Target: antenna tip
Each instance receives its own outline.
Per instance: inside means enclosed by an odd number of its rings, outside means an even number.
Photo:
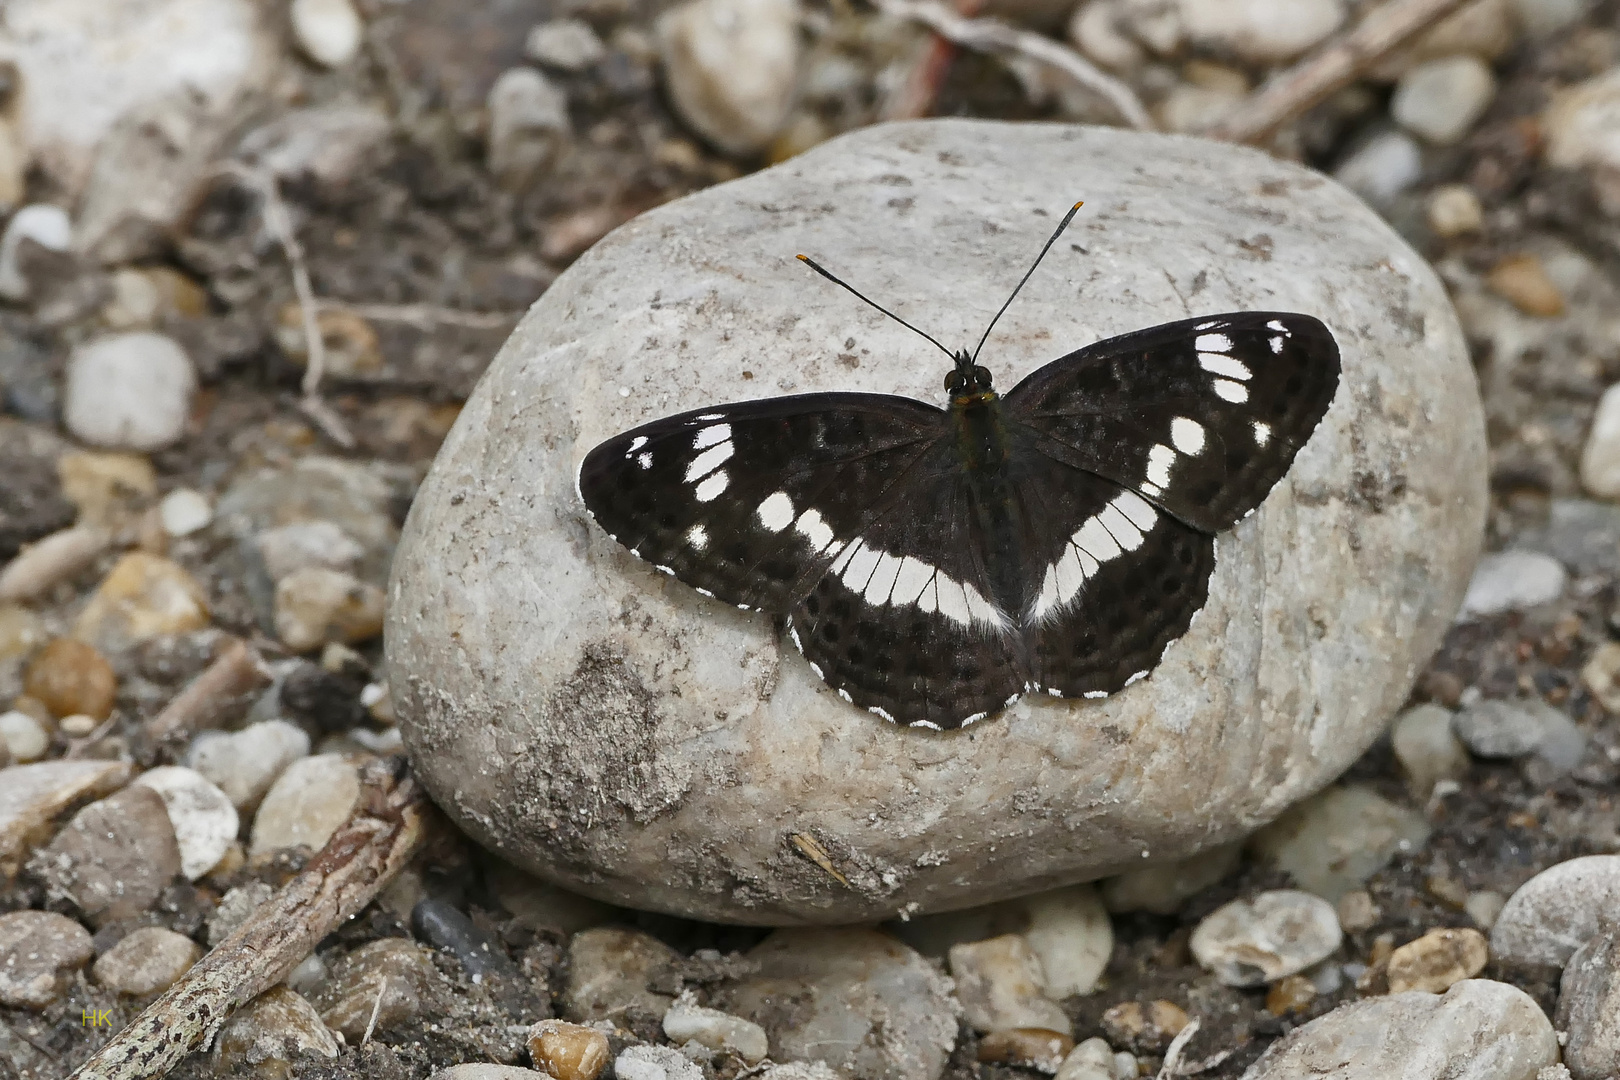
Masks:
[[[1084,205],[1084,201],[1077,201],[1071,209],[1076,210]]]
[[[810,262],[809,258],[803,254],[798,254],[794,257],[797,259],[804,262]]]

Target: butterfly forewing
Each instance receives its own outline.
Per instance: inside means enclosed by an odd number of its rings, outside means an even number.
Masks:
[[[585,458],[579,474],[579,492],[598,523],[634,554],[712,596],[737,605],[785,614],[819,573],[872,518],[907,496],[906,481],[917,461],[938,437],[946,416],[941,410],[909,399],[859,394],[822,394],[778,398],[698,410],[649,423],[599,444]]]
[[[1338,349],[1326,326],[1308,315],[1272,312],[1243,312],[1184,320],[1098,342],[1037,370],[1006,395],[1009,417],[1038,431],[1043,453],[1128,486],[1195,528],[1211,533],[1226,529],[1257,507],[1289,467],[1332,401],[1339,377]]]

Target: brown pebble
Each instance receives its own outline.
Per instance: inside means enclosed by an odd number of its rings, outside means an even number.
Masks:
[[[1464,910],[1468,896],[1468,890],[1454,878],[1438,873],[1427,878],[1425,882],[1425,890],[1435,899],[1456,910]]]
[[[1491,290],[1509,301],[1526,314],[1543,317],[1553,317],[1563,314],[1566,303],[1561,292],[1548,276],[1540,259],[1532,254],[1518,254],[1505,257],[1489,272],[1486,281]]]
[[[1317,990],[1310,980],[1301,975],[1295,974],[1281,979],[1268,990],[1265,1001],[1267,1011],[1279,1017],[1305,1010],[1316,996]]]
[[[73,974],[93,956],[92,937],[78,922],[57,913],[25,910],[0,915],[0,1006],[11,1008],[43,1009],[55,1002],[71,981]]]
[[[1480,932],[1471,928],[1457,929],[1436,929],[1394,950],[1389,957],[1386,969],[1390,993],[1415,990],[1442,994],[1456,983],[1478,974],[1488,962],[1487,941]]]
[[[557,1080],[595,1080],[610,1060],[610,1047],[605,1033],[593,1028],[552,1019],[539,1021],[528,1031],[527,1042],[534,1065]]]
[[[1340,897],[1336,905],[1336,912],[1341,928],[1347,932],[1359,932],[1370,928],[1375,925],[1380,915],[1379,909],[1366,891],[1357,889],[1346,893]]]
[[[1369,951],[1366,962],[1368,968],[1356,981],[1357,990],[1365,994],[1382,994],[1388,991],[1387,966],[1394,949],[1394,934],[1386,931],[1375,938]]]
[[[28,666],[24,687],[26,693],[42,702],[56,717],[84,714],[101,721],[110,715],[116,695],[117,681],[111,665],[94,647],[73,639],[57,638],[46,645]]]
[[[1109,1008],[1103,1015],[1101,1023],[1105,1037],[1114,1046],[1129,1044],[1141,1052],[1162,1051],[1176,1035],[1190,1022],[1187,1012],[1172,1002],[1158,998],[1144,1007],[1140,1002],[1124,1002]]]
[[[1076,1043],[1067,1034],[1043,1028],[1014,1028],[989,1032],[981,1038],[978,1047],[978,1061],[1029,1068],[1054,1074]]]
[[[152,926],[135,929],[95,961],[92,971],[97,982],[115,992],[139,996],[151,995],[165,990],[182,976],[202,955],[202,949],[189,938],[166,928]]]
[[[413,942],[396,937],[366,943],[338,960],[315,1002],[327,1027],[342,1034],[353,1043],[359,1043],[368,1028],[379,1032],[415,1018],[425,1006],[425,997],[438,976],[428,952]]]
[[[163,799],[152,788],[136,785],[84,807],[29,863],[30,872],[42,881],[49,897],[71,901],[93,926],[135,917],[147,911],[182,869],[178,844]]]

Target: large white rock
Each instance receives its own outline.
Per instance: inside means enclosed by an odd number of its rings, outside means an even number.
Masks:
[[[570,268],[526,316],[473,395],[417,497],[394,566],[386,653],[403,736],[430,791],[471,835],[560,886],[629,905],[748,923],[845,922],[969,906],[1186,855],[1247,834],[1342,771],[1382,731],[1450,622],[1479,549],[1486,495],[1483,423],[1472,370],[1444,290],[1424,262],[1354,196],[1321,176],[1256,152],[1197,140],[1077,127],[949,120],[880,126],[841,137],[785,164],[656,209],[612,234]],[[1149,678],[1101,703],[1030,701],[960,732],[938,734],[892,726],[835,697],[766,618],[713,602],[636,561],[591,523],[573,488],[576,465],[595,443],[645,420],[714,402],[815,390],[868,390],[938,401],[945,365],[926,343],[803,270],[790,256],[808,251],[949,343],[972,342],[1074,195],[1089,205],[1010,310],[983,355],[1003,387],[1060,354],[1098,338],[1197,313],[1263,307],[1314,312],[1332,327],[1344,355],[1336,404],[1262,509],[1223,537],[1206,607]],[[837,875],[804,855],[794,836],[814,838]]]

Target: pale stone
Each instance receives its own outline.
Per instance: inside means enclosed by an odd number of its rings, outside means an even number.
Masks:
[[[1440,780],[1457,780],[1466,775],[1469,765],[1466,750],[1452,730],[1453,716],[1445,709],[1432,703],[1417,706],[1401,714],[1391,728],[1391,744],[1398,764],[1414,797],[1426,801]]]
[[[179,488],[169,493],[158,505],[164,530],[171,538],[179,538],[191,535],[206,527],[212,520],[212,506],[205,495],[190,488]]]
[[[1590,495],[1605,499],[1620,498],[1620,383],[1607,388],[1599,400],[1580,460],[1580,478],[1582,486]]]
[[[281,773],[295,761],[308,756],[311,745],[308,734],[298,726],[283,720],[268,720],[231,733],[212,731],[200,733],[188,749],[187,764],[220,788],[239,811],[249,812],[255,809]]]
[[[1480,559],[1458,613],[1459,621],[1516,610],[1525,610],[1561,597],[1569,575],[1557,560],[1540,552],[1506,551],[1489,555]]]
[[[1391,102],[1391,113],[1398,123],[1427,141],[1440,146],[1457,143],[1485,111],[1495,93],[1495,81],[1490,69],[1482,60],[1472,56],[1455,56],[1419,64],[1401,78]]]
[[[1225,904],[1198,924],[1188,943],[1196,960],[1226,985],[1241,987],[1258,986],[1300,972],[1334,953],[1343,937],[1333,905],[1317,896],[1292,890],[1275,890]]]
[[[1259,859],[1287,873],[1302,888],[1332,901],[1359,886],[1397,855],[1418,851],[1428,839],[1430,829],[1422,814],[1388,801],[1366,786],[1334,786],[1292,809],[1250,839],[1250,851]]]
[[[151,788],[162,797],[180,849],[181,871],[189,880],[195,881],[217,865],[237,836],[239,820],[236,810],[224,792],[192,769],[179,766],[164,766],[149,770],[138,777],[136,783]]]
[[[292,1073],[287,1063],[295,1053],[304,1052],[335,1059],[339,1053],[339,1044],[308,1000],[284,986],[278,986],[264,993],[230,1017],[219,1031],[213,1046],[213,1066],[222,1074],[243,1066],[251,1066],[256,1074],[284,1077]]]
[[[64,209],[50,204],[36,204],[21,208],[8,220],[4,233],[0,235],[0,296],[13,300],[21,300],[29,294],[29,284],[17,264],[18,250],[23,241],[27,240],[54,251],[67,251],[71,246],[73,237],[71,220]]]
[[[114,992],[142,996],[159,993],[177,981],[202,955],[202,949],[188,937],[162,927],[144,927],[131,932],[96,960],[92,970],[96,981]]]
[[[121,557],[98,586],[76,621],[74,636],[111,655],[157,637],[202,629],[209,625],[209,612],[202,587],[182,566],[160,556],[134,550]]]
[[[163,335],[144,330],[101,337],[75,349],[69,360],[63,409],[64,423],[76,437],[94,446],[145,451],[163,448],[179,440],[183,434],[197,380],[190,359],[177,343]]]
[[[35,762],[44,756],[50,745],[50,733],[36,718],[20,711],[11,710],[0,714],[0,743],[8,750],[10,759],[20,764]]]
[[[364,27],[360,17],[350,0],[292,0],[289,13],[296,41],[304,53],[317,63],[330,68],[342,67],[351,61],[358,52],[362,41]]]
[[[557,279],[495,360],[461,415],[412,507],[407,539],[393,563],[386,672],[401,730],[424,783],[470,835],[553,883],[637,907],[766,925],[849,922],[969,907],[1237,840],[1346,769],[1385,730],[1460,601],[1480,540],[1486,496],[1483,427],[1474,373],[1447,297],[1429,267],[1348,192],[1314,174],[1254,152],[1196,141],[1097,128],[947,120],[868,127],[772,168],[652,210],[611,235]],[[1206,267],[1210,284],[1196,298],[1200,311],[1258,308],[1314,311],[1339,335],[1344,375],[1334,407],[1260,511],[1222,537],[1209,602],[1146,680],[1101,703],[1026,699],[965,733],[897,729],[837,699],[768,619],[729,609],[640,564],[592,524],[573,492],[583,454],[601,440],[657,417],[706,404],[782,392],[867,390],[937,401],[943,366],[924,361],[927,344],[815,278],[783,253],[806,250],[949,341],[974,341],[1064,207],[1052,194],[1071,185],[1074,161],[1088,164],[1088,206],[1079,221],[1108,257],[1083,258],[1060,243],[1008,312],[982,357],[1002,386],[1085,342],[1189,314],[1165,278],[1163,255],[1195,231],[1209,242],[1178,270],[1178,289]],[[814,836],[830,854],[836,878],[782,839]],[[1105,228],[1089,230],[1090,205],[1109,208]],[[855,337],[860,369],[837,362]],[[1269,261],[1244,254],[1263,232]],[[794,356],[789,367],[762,367],[762,357]],[[716,872],[743,884],[712,888]]]
[[[128,781],[131,769],[128,762],[75,760],[14,765],[0,770],[0,877],[9,878],[15,875],[31,844],[48,833],[48,826],[56,816],[71,805],[88,797],[109,794]]]
[[[590,24],[579,18],[563,18],[548,21],[532,28],[525,42],[525,52],[531,58],[545,65],[569,72],[577,73],[585,70],[606,56],[606,48]]]
[[[1562,966],[1572,954],[1602,928],[1604,917],[1620,909],[1620,855],[1590,855],[1567,860],[1537,874],[1512,894],[1496,919],[1490,938],[1490,953],[1501,963]]]
[[[714,1050],[726,1050],[734,1053],[750,1065],[756,1064],[769,1054],[769,1044],[765,1030],[758,1024],[723,1011],[700,1006],[688,995],[677,999],[664,1014],[661,1025],[665,1034],[676,1046],[692,1041]]]
[[[307,567],[293,572],[277,583],[275,595],[275,623],[277,634],[287,647],[296,652],[307,652],[331,642],[358,643],[374,638],[383,628],[385,596],[380,588],[344,572],[320,567]]]
[[[1543,115],[1542,122],[1547,139],[1545,158],[1550,165],[1566,168],[1591,167],[1594,171],[1600,199],[1611,216],[1620,215],[1620,64],[1606,72],[1557,94]]]
[[[951,976],[956,980],[958,1000],[962,1003],[965,1021],[980,1032],[1023,1027],[1042,1028],[1072,1034],[1072,1022],[1058,1005],[1048,997],[1045,976],[1038,958],[1021,935],[1007,934],[995,938],[952,946],[949,955]]]
[[[1179,0],[1178,7],[1188,40],[1215,51],[1231,53],[1255,65],[1270,65],[1288,62],[1321,42],[1345,20],[1346,7],[1342,0],[1292,0],[1281,5],[1273,0]]]
[[[281,848],[303,845],[319,850],[349,815],[360,793],[359,777],[354,765],[341,754],[324,754],[296,760],[284,770],[264,798],[254,818],[249,853],[254,856]]]
[[[48,1007],[68,989],[74,973],[93,956],[91,936],[78,922],[54,912],[23,910],[0,915],[0,1006],[38,1010]]]
[[[1418,145],[1411,137],[1400,131],[1385,131],[1377,134],[1353,151],[1334,169],[1333,176],[1339,181],[1376,205],[1386,204],[1418,181],[1422,172],[1422,153]]]
[[[571,130],[565,94],[536,69],[520,67],[507,70],[496,81],[488,97],[489,125],[487,153],[489,169],[507,186],[518,186],[529,180],[553,158],[569,136]]]
[[[742,156],[763,148],[787,120],[795,88],[799,58],[799,8],[795,0],[691,0],[666,12],[656,24],[670,98],[679,116],[698,133],[724,151]]]
[[[1483,224],[1483,209],[1479,200],[1471,188],[1461,184],[1439,186],[1431,193],[1427,206],[1427,215],[1430,226],[1440,237],[1449,238],[1479,231]]]

